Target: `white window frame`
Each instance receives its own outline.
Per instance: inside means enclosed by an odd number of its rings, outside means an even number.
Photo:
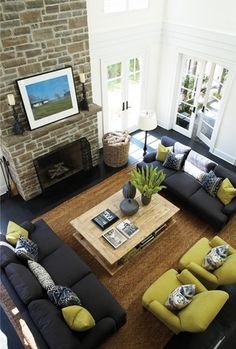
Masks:
[[[124,2],[124,7],[119,10],[118,9],[112,10],[112,1],[116,4],[120,2],[119,0],[103,0],[103,6],[104,14],[107,15],[112,14],[121,13],[129,11],[134,11],[145,10],[149,8],[150,2],[149,0],[139,0],[140,2],[140,6],[135,8],[133,7],[132,6],[132,2],[135,0],[123,0]],[[111,4],[111,10],[107,10],[109,9],[109,1]],[[143,6],[142,4],[143,1]]]
[[[179,63],[183,61],[183,56],[189,56],[197,59],[210,61],[223,66],[230,71],[229,72],[224,92],[224,98],[221,105],[221,109],[219,114],[212,134],[211,141],[209,145],[209,151],[214,154],[215,147],[220,128],[223,118],[225,109],[227,105],[230,93],[234,80],[236,76],[236,66],[230,61],[226,59],[220,59],[217,57],[207,54],[203,54],[202,52],[184,48],[179,46],[176,50],[177,68],[173,95],[171,113],[172,111],[172,118],[171,127],[172,129],[175,122],[176,117],[175,113],[176,101],[178,97],[179,85],[180,74],[182,66],[183,65]]]

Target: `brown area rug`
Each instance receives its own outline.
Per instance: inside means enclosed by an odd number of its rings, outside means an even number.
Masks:
[[[133,167],[127,167],[109,178],[58,206],[41,217],[49,224],[52,229],[82,257],[99,279],[110,291],[126,310],[128,319],[126,324],[102,346],[105,349],[119,349],[123,348],[138,349],[144,349],[157,348],[162,349],[173,334],[169,329],[160,322],[150,313],[142,308],[142,296],[146,289],[163,273],[170,268],[177,268],[177,264],[179,259],[189,247],[202,237],[206,237],[211,238],[215,235],[211,227],[197,217],[185,208],[182,208],[175,217],[176,222],[151,244],[130,260],[118,273],[111,277],[95,259],[77,242],[73,236],[74,229],[69,222],[95,205],[120,189],[128,178],[128,174]],[[234,246],[236,246],[236,216],[229,223],[220,233],[221,237]]]

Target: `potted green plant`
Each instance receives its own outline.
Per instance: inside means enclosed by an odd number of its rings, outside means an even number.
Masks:
[[[165,188],[167,187],[161,184],[164,180],[166,177],[165,173],[157,168],[155,168],[151,165],[145,167],[140,170],[141,169],[135,169],[130,173],[131,183],[138,189],[141,194],[141,198],[143,205],[146,205],[150,203],[152,195],[159,192],[160,191]]]

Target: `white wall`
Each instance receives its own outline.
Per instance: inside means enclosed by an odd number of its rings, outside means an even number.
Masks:
[[[236,116],[235,107],[236,103],[235,99],[236,95],[236,78],[234,80],[228,99],[225,110],[225,115],[223,119],[220,127],[220,131],[215,145],[214,154],[236,165]]]
[[[103,7],[104,0],[87,0],[87,5],[89,21],[89,30],[90,34],[108,32],[132,27],[138,25],[142,26],[150,23],[154,23],[161,22],[163,18],[163,14],[164,4],[166,0],[149,0],[149,8],[140,10],[130,11],[123,12],[117,13],[104,14]]]
[[[94,103],[102,105],[102,100],[101,67],[103,62],[108,59],[112,60],[119,56],[126,55],[132,55],[139,51],[147,54],[147,62],[145,76],[145,88],[142,108],[152,109],[156,107],[156,95],[158,75],[158,62],[161,32],[164,4],[164,0],[149,0],[149,9],[143,10],[131,11],[112,14],[103,14],[103,0],[87,0],[90,49],[93,96]],[[102,112],[98,116],[99,140],[100,146],[102,146],[101,140],[103,135]]]
[[[165,20],[168,21],[201,28],[235,34],[236,32],[236,0],[196,0],[166,0]]]
[[[211,152],[231,163],[236,163],[236,143],[235,130],[236,126],[235,111],[236,81],[235,82],[236,68],[236,23],[235,19],[236,7],[236,1],[227,0],[223,2],[216,0],[205,1],[201,0],[197,2],[193,0],[168,0],[166,4],[162,36],[162,44],[160,62],[160,69],[161,73],[158,80],[157,99],[157,109],[159,124],[168,129],[172,128],[174,120],[174,114],[173,105],[176,101],[176,84],[178,73],[178,58],[180,53],[188,54],[191,56],[206,59],[221,64],[231,70],[231,76],[230,91],[227,98],[223,116],[218,134]]]
[[[154,108],[157,112],[159,125],[167,129],[173,128],[173,101],[176,101],[175,88],[178,71],[178,56],[181,52],[217,62],[231,67],[232,76],[236,71],[236,0],[197,0],[150,0],[150,9],[124,13],[108,14],[103,14],[103,0],[87,0],[90,44],[93,95],[95,103],[102,105],[101,70],[101,63],[105,59],[114,57],[119,54],[132,52],[138,49],[147,50],[148,58],[148,65],[146,75],[146,86],[144,108]],[[232,163],[236,162],[235,111],[236,82],[234,76],[219,131],[212,152]],[[99,131],[100,145],[103,132],[102,123],[102,112],[99,116]]]

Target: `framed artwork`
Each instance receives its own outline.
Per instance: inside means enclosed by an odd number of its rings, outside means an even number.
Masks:
[[[17,84],[19,89],[26,115],[28,119],[31,130],[35,129],[54,122],[73,115],[79,113],[79,111],[75,87],[72,69],[71,67],[67,67],[61,69],[17,80]]]

